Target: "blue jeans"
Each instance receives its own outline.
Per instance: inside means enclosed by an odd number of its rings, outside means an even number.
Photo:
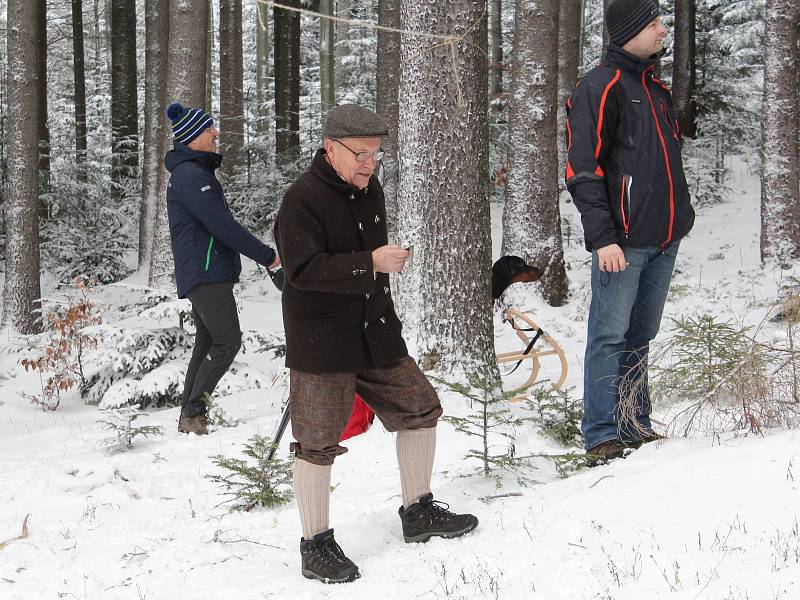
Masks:
[[[623,248],[628,266],[624,272],[600,272],[597,251],[592,252],[591,288],[592,294],[588,320],[588,331],[584,365],[584,413],[582,427],[586,448],[590,449],[608,440],[619,439],[625,442],[635,441],[641,437],[641,429],[651,431],[650,413],[651,409],[647,378],[647,358],[650,342],[658,332],[680,242],[675,242],[663,252],[659,247]],[[624,390],[635,389],[635,409],[637,425],[620,417],[619,408],[621,382]]]

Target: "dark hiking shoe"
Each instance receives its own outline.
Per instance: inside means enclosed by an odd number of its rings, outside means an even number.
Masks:
[[[470,514],[456,514],[448,510],[449,506],[445,503],[432,500],[434,496],[430,493],[420,498],[418,502],[405,509],[401,506],[398,512],[401,519],[404,538],[406,542],[427,542],[430,538],[435,536],[449,538],[461,536],[475,529],[478,525],[478,519]]]
[[[358,568],[344,553],[335,540],[333,528],[316,535],[311,540],[301,539],[300,548],[302,566],[301,571],[303,576],[310,579],[316,579],[326,584],[351,582],[360,577]]]
[[[181,412],[178,423],[178,431],[182,433],[194,433],[197,435],[204,435],[208,434],[208,429],[209,421],[207,413],[203,412],[191,417]]]
[[[641,436],[640,439],[633,441],[624,443],[629,447],[635,449],[639,449],[642,445],[653,442],[661,440],[667,439],[666,436],[659,434],[654,431],[648,431]]]
[[[626,451],[632,447],[617,439],[613,439],[604,442],[594,447],[587,450],[585,454],[586,462],[587,466],[592,467],[604,464],[616,459],[626,457]]]

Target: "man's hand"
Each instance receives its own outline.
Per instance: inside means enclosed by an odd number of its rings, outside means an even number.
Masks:
[[[397,245],[386,245],[376,249],[372,252],[373,266],[374,271],[386,273],[401,272],[405,266],[406,261],[409,257],[410,252]]]
[[[280,258],[276,252],[276,255],[274,261],[267,267],[271,270],[273,270],[280,266],[281,264]]]
[[[624,271],[627,265],[624,253],[619,244],[611,244],[597,250],[599,267],[600,271],[617,272]]]

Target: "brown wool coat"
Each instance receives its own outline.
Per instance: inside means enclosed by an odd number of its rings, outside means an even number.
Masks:
[[[366,189],[360,190],[344,182],[326,160],[324,150],[320,149],[315,156],[310,169],[295,181],[284,196],[274,228],[276,243],[286,277],[282,295],[283,317],[286,336],[286,367],[312,373],[353,372],[390,365],[408,354],[401,332],[402,326],[394,310],[388,273],[373,273],[372,251],[388,243],[383,189],[373,175]]]

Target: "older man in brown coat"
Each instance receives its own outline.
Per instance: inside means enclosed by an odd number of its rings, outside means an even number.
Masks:
[[[275,236],[286,276],[282,299],[287,352],[286,363],[290,370],[290,406],[295,458],[294,482],[303,531],[300,547],[303,575],[329,583],[352,581],[360,576],[358,569],[335,542],[328,518],[331,467],[336,456],[347,451],[338,444],[351,412],[355,393],[359,393],[389,431],[395,432],[403,502],[399,510],[405,542],[424,542],[434,536],[455,537],[472,531],[479,523],[473,515],[450,513],[446,504],[434,501],[430,489],[438,418],[443,413],[437,394],[408,353],[391,297],[389,273],[402,271],[410,251],[388,243],[383,188],[372,173],[383,155],[380,138],[389,132],[381,116],[356,105],[342,105],[329,110],[324,129],[324,147],[318,150],[309,169],[286,191],[275,226]]]

